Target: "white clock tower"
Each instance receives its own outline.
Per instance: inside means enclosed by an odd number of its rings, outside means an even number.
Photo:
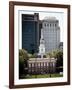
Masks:
[[[43,36],[43,29],[41,29],[41,35],[39,48],[39,54],[37,54],[41,56],[41,57],[42,59],[45,54],[45,42]]]

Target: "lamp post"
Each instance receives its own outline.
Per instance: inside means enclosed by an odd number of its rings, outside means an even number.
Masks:
[[[37,72],[37,55],[36,53],[35,62],[35,78],[37,78],[37,74],[36,76]]]
[[[50,76],[51,78],[51,57],[50,59],[49,66],[49,70]]]
[[[51,59],[52,55],[53,54],[49,53],[49,57],[50,61],[49,64],[49,68],[50,78],[51,76]]]

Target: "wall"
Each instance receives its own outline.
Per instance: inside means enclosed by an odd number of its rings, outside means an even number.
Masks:
[[[0,0],[0,90],[9,90],[8,86],[9,74],[9,0]],[[52,89],[57,90],[72,90],[72,82],[71,85],[65,86],[60,86],[46,87],[33,88],[25,89],[23,90],[45,90],[43,89],[47,90],[49,89],[50,90],[54,90]],[[66,4],[71,4],[71,9],[72,9],[72,5],[71,2],[72,4],[72,0],[21,0],[23,1],[38,2],[45,3],[43,2],[47,3],[51,3]],[[71,17],[71,21],[72,23],[72,19]],[[72,77],[71,75],[71,79],[72,81]],[[20,89],[18,90],[22,90],[24,89]],[[71,10],[71,15],[72,13],[72,12]],[[72,26],[71,27],[72,29]],[[72,39],[72,36],[71,37]],[[72,43],[71,44],[72,46]],[[72,51],[72,48],[71,49]],[[72,66],[71,67],[72,69]]]

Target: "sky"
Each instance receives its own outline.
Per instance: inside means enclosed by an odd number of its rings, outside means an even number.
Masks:
[[[43,10],[45,11],[42,11],[38,10],[40,11],[28,10],[19,10],[21,11],[25,14],[30,14],[39,13],[39,19],[42,20],[46,17],[54,17],[58,20],[59,20],[60,33],[60,42],[63,42],[63,31],[64,33],[63,25],[64,21],[63,23],[64,19],[63,21],[64,13],[63,12],[59,12],[47,11]]]

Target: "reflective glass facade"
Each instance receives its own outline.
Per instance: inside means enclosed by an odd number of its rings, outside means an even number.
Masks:
[[[29,15],[23,14],[22,15],[22,48],[23,48],[29,52],[27,53],[33,53],[31,54],[38,52],[39,38],[39,17],[37,13],[33,14],[35,15],[31,15],[27,14]]]

